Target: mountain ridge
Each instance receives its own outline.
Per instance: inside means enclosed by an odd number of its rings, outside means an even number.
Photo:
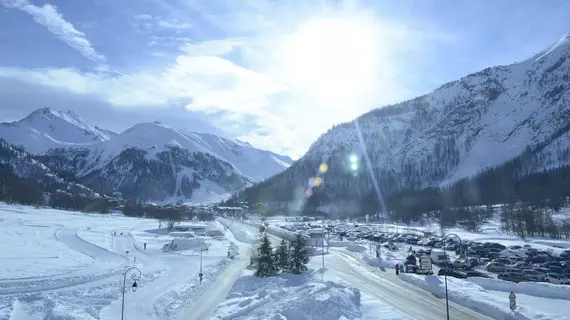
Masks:
[[[570,140],[567,126],[570,121],[570,41],[566,34],[562,39],[538,55],[515,64],[487,68],[443,85],[432,92],[403,102],[370,111],[349,122],[334,126],[314,142],[307,153],[287,170],[233,197],[255,202],[263,201],[281,203],[295,201],[313,201],[324,204],[358,201],[372,192],[374,183],[368,171],[373,172],[383,193],[390,194],[406,189],[420,189],[435,186],[446,186],[512,160],[526,151],[545,142],[558,143],[556,147],[544,147],[550,160],[549,168],[563,165],[570,146]],[[306,181],[316,176],[321,163],[328,164],[328,172],[322,175],[321,187],[313,187]],[[524,169],[526,174],[546,169],[545,162],[535,161]],[[358,170],[351,170],[350,156],[357,156]],[[297,193],[288,191],[300,188],[313,194],[307,200],[304,192]],[[366,148],[366,154],[361,148],[360,135]],[[367,166],[366,156],[370,157],[371,169]]]
[[[211,134],[193,132],[187,129],[175,128],[157,122],[139,123],[118,134],[89,124],[73,111],[62,112],[51,108],[41,108],[19,121],[0,124],[0,137],[4,137],[11,143],[34,150],[37,158],[54,170],[75,176],[80,181],[102,193],[120,195],[138,201],[197,201],[214,199],[221,200],[231,193],[283,170],[293,162],[290,158],[256,148],[247,143],[234,141]]]

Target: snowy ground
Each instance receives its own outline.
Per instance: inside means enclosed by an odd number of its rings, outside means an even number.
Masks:
[[[348,285],[328,271],[323,274],[315,269],[311,269],[306,274],[296,275],[284,273],[274,277],[260,278],[253,276],[253,270],[246,270],[234,286],[224,302],[219,305],[212,318],[217,320],[238,319],[242,320],[273,319],[302,320],[307,319],[319,320],[342,319],[365,319],[406,320],[411,318],[391,307],[368,295],[362,295],[358,289]]]
[[[471,309],[476,310],[495,319],[570,319],[566,307],[570,302],[570,286],[556,285],[541,283],[523,283],[517,284],[494,279],[472,278],[468,280],[462,280],[448,277],[448,287],[451,301]],[[396,278],[402,288],[409,288],[408,283],[434,294],[440,300],[444,297],[443,284],[443,277],[432,276],[428,277],[408,274],[397,277],[393,274],[394,264],[403,262],[408,254],[407,250],[389,251],[383,248],[381,252],[381,260],[376,259],[374,249],[366,240],[348,241],[333,241],[329,254],[324,256],[330,267],[333,262],[334,270],[340,277],[354,285],[359,285],[357,276],[364,273],[366,268],[372,267],[377,270],[377,274],[390,278]],[[570,241],[564,239],[532,238],[523,240],[513,235],[507,235],[501,232],[498,221],[493,220],[484,225],[481,232],[468,232],[458,228],[446,230],[446,233],[454,232],[465,240],[498,242],[508,246],[515,245],[531,244],[534,248],[553,251],[559,251],[570,246]],[[434,231],[434,226],[414,226],[361,224],[359,225],[387,232],[397,232],[401,233],[412,232]],[[517,295],[518,307],[516,312],[510,312],[508,296],[512,290]],[[273,225],[291,225],[291,221],[280,221],[275,218],[271,221]],[[372,278],[365,275],[360,284],[360,288],[365,288]],[[349,229],[354,227],[354,223],[342,223],[338,222],[333,224],[343,224]],[[391,302],[392,296],[378,297],[386,302]],[[348,272],[348,266],[359,271],[352,273]],[[396,306],[403,302],[393,301]],[[398,244],[403,248],[406,244]]]
[[[116,319],[120,317],[123,274],[127,267],[136,266],[143,272],[135,294],[128,290],[125,299],[125,318],[148,319],[176,319],[194,307],[194,302],[201,296],[208,295],[211,285],[233,260],[227,259],[227,249],[231,242],[237,242],[230,232],[226,232],[223,226],[217,222],[208,223],[208,227],[224,231],[226,236],[224,240],[207,239],[209,249],[203,253],[202,265],[204,276],[203,284],[199,284],[200,248],[166,252],[161,249],[174,238],[163,230],[157,230],[158,224],[155,220],[128,218],[117,215],[84,214],[50,209],[37,209],[29,207],[0,204],[0,231],[2,242],[0,250],[0,319]],[[132,280],[127,279],[127,286],[132,285]],[[142,248],[146,241],[147,249]]]
[[[464,280],[448,277],[448,294],[450,300],[462,305],[480,310],[485,314],[497,319],[517,319],[525,320],[530,319],[557,320],[570,319],[567,307],[570,303],[569,287],[556,285],[536,283],[525,283],[526,289],[523,289],[526,294],[520,293],[519,284],[493,279],[475,278]],[[443,277],[431,276],[421,276],[413,274],[401,274],[400,279],[420,287],[440,297],[444,297],[445,293]],[[509,307],[509,295],[511,291],[515,292],[517,299],[517,310],[513,313]],[[549,293],[549,298],[541,297],[545,290]]]

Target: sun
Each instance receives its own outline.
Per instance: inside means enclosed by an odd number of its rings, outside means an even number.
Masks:
[[[365,92],[373,82],[378,67],[377,32],[376,27],[367,20],[359,21],[355,19],[327,19],[323,18],[306,22],[298,27],[298,29],[283,42],[282,50],[284,74],[289,81],[306,92],[322,100],[352,99]]]

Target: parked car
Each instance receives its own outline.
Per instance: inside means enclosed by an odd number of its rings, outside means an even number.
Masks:
[[[466,274],[467,277],[476,277],[491,278],[490,276],[482,272],[478,271],[468,271]]]
[[[570,280],[567,278],[559,274],[551,273],[547,273],[545,279],[545,281],[550,283],[557,284],[570,284]]]
[[[452,264],[454,268],[461,269],[470,269],[472,266],[470,262],[466,260],[462,259],[456,259]]]
[[[515,282],[517,283],[525,280],[522,274],[520,273],[502,273],[498,275],[497,278],[501,280]]]
[[[467,277],[466,275],[462,273],[455,270],[449,269],[440,269],[438,273],[438,276],[443,276],[445,275],[461,279],[466,279]]]
[[[518,262],[514,264],[513,267],[521,269],[532,269],[532,265],[528,263],[524,262]]]
[[[490,272],[497,273],[502,273],[504,272],[506,268],[505,264],[495,262],[491,262],[486,266],[486,270]]]
[[[528,270],[528,269],[522,271],[522,274],[525,280],[530,281],[537,282],[544,281],[544,278],[545,274],[537,271],[535,270]]]
[[[564,269],[561,267],[559,267],[555,265],[552,265],[548,267],[549,272],[553,273],[560,274],[564,273]]]

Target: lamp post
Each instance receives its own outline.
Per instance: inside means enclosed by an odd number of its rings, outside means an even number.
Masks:
[[[449,314],[448,292],[447,279],[447,268],[449,264],[449,261],[446,265],[444,274],[445,282],[445,290],[446,304],[446,308],[447,320],[449,320],[450,319]],[[447,257],[445,246],[446,246],[446,241],[448,237],[452,236],[456,237],[459,241],[459,245],[461,249],[462,245],[461,238],[457,235],[453,233],[451,233],[446,235],[443,239],[443,245],[444,255]]]
[[[125,295],[126,279],[129,272],[134,270],[135,271],[131,276],[133,283],[131,287],[132,292],[136,292],[138,286],[136,281],[141,278],[142,272],[138,268],[133,266],[127,269],[124,274],[124,280],[122,290],[122,303],[121,316],[121,320],[125,319],[124,318],[124,311]]]
[[[322,245],[322,266],[324,272],[325,263],[325,259],[324,244],[325,230],[324,225],[324,221],[323,219],[322,230],[322,237],[321,241]]]

